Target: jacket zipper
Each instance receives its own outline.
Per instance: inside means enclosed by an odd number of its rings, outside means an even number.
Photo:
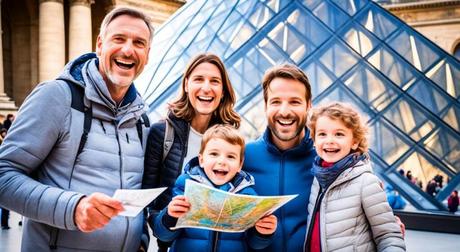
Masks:
[[[304,251],[309,251],[310,244],[311,240],[310,238],[310,234],[312,231],[317,212],[320,207],[322,200],[325,194],[327,188],[326,187],[323,191],[320,185],[320,189],[321,193],[318,196],[315,203],[315,208],[314,206],[313,212],[314,216],[312,215],[310,219],[311,219],[311,221],[307,232],[306,239],[304,245]],[[320,238],[321,240],[321,235]]]
[[[212,252],[217,252],[217,247],[219,236],[219,232],[215,231],[213,231],[213,237],[212,248]]]
[[[118,156],[119,154],[120,168],[120,189],[123,189],[123,162],[121,145],[120,140],[118,125],[118,121],[117,120],[113,120],[113,124],[114,124],[116,138],[119,149]],[[119,251],[124,251],[125,243],[126,245],[127,235],[125,235],[123,240],[121,250]],[[127,223],[126,231],[124,232],[128,233],[129,227],[129,219],[126,217],[124,217]]]
[[[284,178],[285,160],[285,156],[283,152],[282,157],[280,162],[280,166],[281,168],[279,174],[280,183],[278,184],[280,185],[279,188],[280,195],[284,195],[285,194],[284,189],[284,182],[282,178]],[[282,235],[282,251],[286,251],[287,244],[286,243],[286,239],[285,229],[283,229],[281,233]],[[280,208],[280,215],[279,226],[284,227],[284,208]]]

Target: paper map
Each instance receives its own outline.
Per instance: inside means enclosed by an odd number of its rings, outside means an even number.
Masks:
[[[117,189],[114,194],[113,198],[121,201],[125,210],[119,214],[122,216],[134,217],[138,215],[144,208],[164,191],[166,187],[161,188],[149,189],[137,189],[139,190],[131,189]]]
[[[274,196],[256,196],[236,194],[225,192],[190,180],[186,180],[184,196],[186,196],[191,205],[190,211],[179,219],[174,229],[189,227],[206,229],[218,231],[231,232],[242,232],[251,227],[262,217],[273,212],[298,195]]]

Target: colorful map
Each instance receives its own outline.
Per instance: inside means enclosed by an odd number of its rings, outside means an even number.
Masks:
[[[191,208],[189,212],[179,219],[174,229],[190,227],[197,228],[228,232],[242,232],[251,227],[262,217],[273,212],[298,195],[274,196],[256,196],[236,194],[226,192],[201,184],[191,180],[187,180],[184,194],[191,204]]]

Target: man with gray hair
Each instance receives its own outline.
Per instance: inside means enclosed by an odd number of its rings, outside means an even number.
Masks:
[[[149,18],[141,12],[130,8],[119,8],[108,13],[102,23],[96,46],[96,52],[83,55],[66,65],[62,74],[55,80],[47,81],[37,86],[24,102],[0,150],[0,206],[18,212],[26,217],[23,230],[22,251],[45,251],[49,250],[68,251],[137,251],[141,246],[141,240],[146,237],[143,228],[145,222],[142,213],[133,219],[118,215],[124,210],[121,202],[110,197],[118,189],[141,189],[143,169],[143,131],[147,126],[143,124],[144,104],[132,82],[142,71],[147,62],[153,31]]]

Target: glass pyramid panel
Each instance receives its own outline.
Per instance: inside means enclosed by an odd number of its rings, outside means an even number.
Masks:
[[[296,64],[305,71],[311,83],[314,105],[337,100],[350,103],[369,119],[372,162],[376,165],[376,171],[417,208],[428,210],[446,210],[442,203],[449,193],[443,190],[460,187],[460,63],[423,36],[371,0],[211,0],[189,1],[179,10],[155,33],[149,63],[136,82],[139,91],[150,106],[151,118],[155,121],[166,115],[166,103],[174,99],[180,89],[181,75],[189,60],[199,52],[210,51],[220,56],[226,65],[237,97],[236,109],[242,117],[241,130],[249,140],[260,136],[265,129],[266,123],[261,84],[262,75],[269,67],[284,62]],[[423,189],[412,183],[398,173],[399,169],[410,169],[426,184],[436,172],[451,180],[434,199],[425,193]]]

